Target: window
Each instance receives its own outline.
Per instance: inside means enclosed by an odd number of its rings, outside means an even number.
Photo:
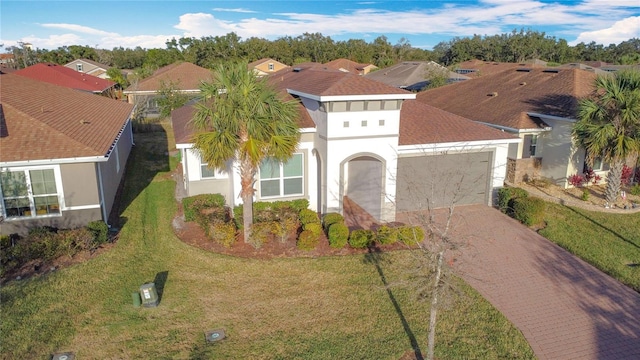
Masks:
[[[0,185],[2,189],[3,207],[7,218],[29,217],[56,214],[60,214],[60,209],[54,170],[52,169],[42,169],[38,170],[30,170],[8,171],[0,173]]]
[[[270,71],[274,71],[274,67],[275,68],[273,63],[269,63],[268,66],[268,70]]]
[[[603,169],[603,160],[601,156],[596,156],[598,157],[594,157],[592,166],[592,170],[597,171],[602,171]]]
[[[286,163],[281,163],[270,160],[264,160],[260,167],[260,194],[262,198],[298,195],[303,195],[303,154],[297,153]]]
[[[527,158],[534,157],[536,156],[537,148],[537,141],[538,135],[525,135],[524,137],[523,150],[522,158]]]
[[[537,140],[538,136],[536,135],[531,135],[531,140],[529,148],[529,153],[531,157],[535,157],[536,156],[537,144]]]
[[[201,157],[199,157],[200,165],[200,174],[202,179],[209,178],[214,178],[215,176],[215,170],[210,168],[209,168],[207,163],[203,161]]]
[[[343,123],[343,127],[346,128],[350,127],[349,126],[349,121],[344,121]]]
[[[363,127],[367,127],[367,120],[362,120],[361,122],[361,126]]]
[[[379,126],[383,126],[385,125],[385,121],[384,119],[380,119],[379,122]]]
[[[79,63],[77,64],[76,65],[76,70],[79,72],[83,72],[83,64]]]

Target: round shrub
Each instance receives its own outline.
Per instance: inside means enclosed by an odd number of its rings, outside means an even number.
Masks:
[[[96,247],[107,242],[108,238],[108,228],[107,224],[103,221],[91,221],[86,227],[93,233],[94,237],[94,243]]]
[[[351,232],[348,242],[351,247],[356,248],[365,248],[369,246],[373,242],[374,238],[374,233],[370,230],[359,229]]]
[[[330,247],[335,248],[343,248],[347,243],[349,236],[349,228],[343,223],[335,223],[330,226],[328,232],[328,238]]]
[[[235,225],[231,222],[214,221],[209,228],[209,237],[216,242],[228,248],[232,246],[236,239],[236,229]]]
[[[317,247],[319,241],[319,237],[311,231],[305,230],[300,233],[296,245],[298,249],[308,251],[312,250]]]
[[[377,230],[376,237],[378,242],[383,245],[389,245],[394,243],[398,241],[398,230],[390,227],[386,225],[381,225]]]
[[[415,245],[423,241],[425,237],[425,234],[423,228],[418,226],[403,226],[397,229],[398,240],[408,245]]]
[[[519,198],[523,198],[528,197],[528,192],[522,188],[510,187],[504,187],[498,190],[498,207],[500,211],[506,214],[511,214],[513,207],[513,199]]]
[[[328,213],[326,214],[325,214],[322,220],[323,222],[323,226],[326,231],[331,227],[331,225],[338,223],[344,223],[344,218],[341,214],[337,213]]]
[[[264,222],[260,223],[255,223],[251,225],[251,234],[248,242],[252,245],[257,249],[261,248],[264,244],[268,242],[273,235],[273,227],[278,225],[274,222]]]
[[[300,222],[304,225],[311,223],[319,222],[318,214],[314,211],[309,209],[304,209],[299,212],[299,216]]]
[[[513,202],[513,217],[517,220],[526,225],[531,226],[543,223],[545,204],[542,199],[534,197],[528,197],[526,198],[516,198]]]
[[[322,233],[322,227],[320,223],[318,222],[312,222],[314,223],[310,223],[303,225],[303,230],[310,231],[314,233],[315,235],[319,237]]]

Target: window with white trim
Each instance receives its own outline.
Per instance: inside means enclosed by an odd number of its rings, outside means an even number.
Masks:
[[[2,192],[2,200],[4,215],[8,218],[19,218],[61,214],[54,170],[52,169],[39,169],[37,170],[28,170],[6,171],[0,173],[0,184]]]
[[[287,196],[303,195],[304,190],[303,173],[303,166],[304,162],[302,153],[297,153],[286,163],[281,163],[271,160],[264,160],[260,166],[260,196],[263,198]]]
[[[209,168],[208,163],[204,162],[202,158],[200,157],[199,156],[200,168],[200,175],[202,179],[209,178],[215,178],[215,169]]]
[[[273,63],[269,63],[268,66],[268,70],[270,71],[274,71],[275,67]]]
[[[76,66],[76,70],[79,72],[83,72],[83,64],[79,63],[77,63]]]

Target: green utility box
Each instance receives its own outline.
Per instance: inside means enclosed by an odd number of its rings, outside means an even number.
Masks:
[[[147,283],[140,286],[140,295],[143,307],[156,307],[158,304],[158,296],[156,288],[155,283]]]

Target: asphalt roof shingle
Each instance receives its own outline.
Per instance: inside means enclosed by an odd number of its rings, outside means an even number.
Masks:
[[[97,93],[101,93],[115,86],[115,82],[84,73],[82,73],[61,65],[46,63],[39,63],[17,71],[12,73],[18,75],[45,82],[73,89]]]
[[[6,128],[6,134],[0,142],[0,162],[26,161],[86,157],[98,157],[105,156],[124,125],[132,113],[133,105],[120,101],[93,94],[86,93],[13,74],[0,75],[0,102]]]
[[[172,81],[178,89],[183,91],[190,90],[199,90],[201,82],[207,82],[212,80],[212,71],[188,62],[182,62],[169,65],[159,69],[151,76],[141,80],[137,84],[129,86],[125,91],[125,93],[140,91],[157,91],[161,89],[163,83],[167,84]]]

